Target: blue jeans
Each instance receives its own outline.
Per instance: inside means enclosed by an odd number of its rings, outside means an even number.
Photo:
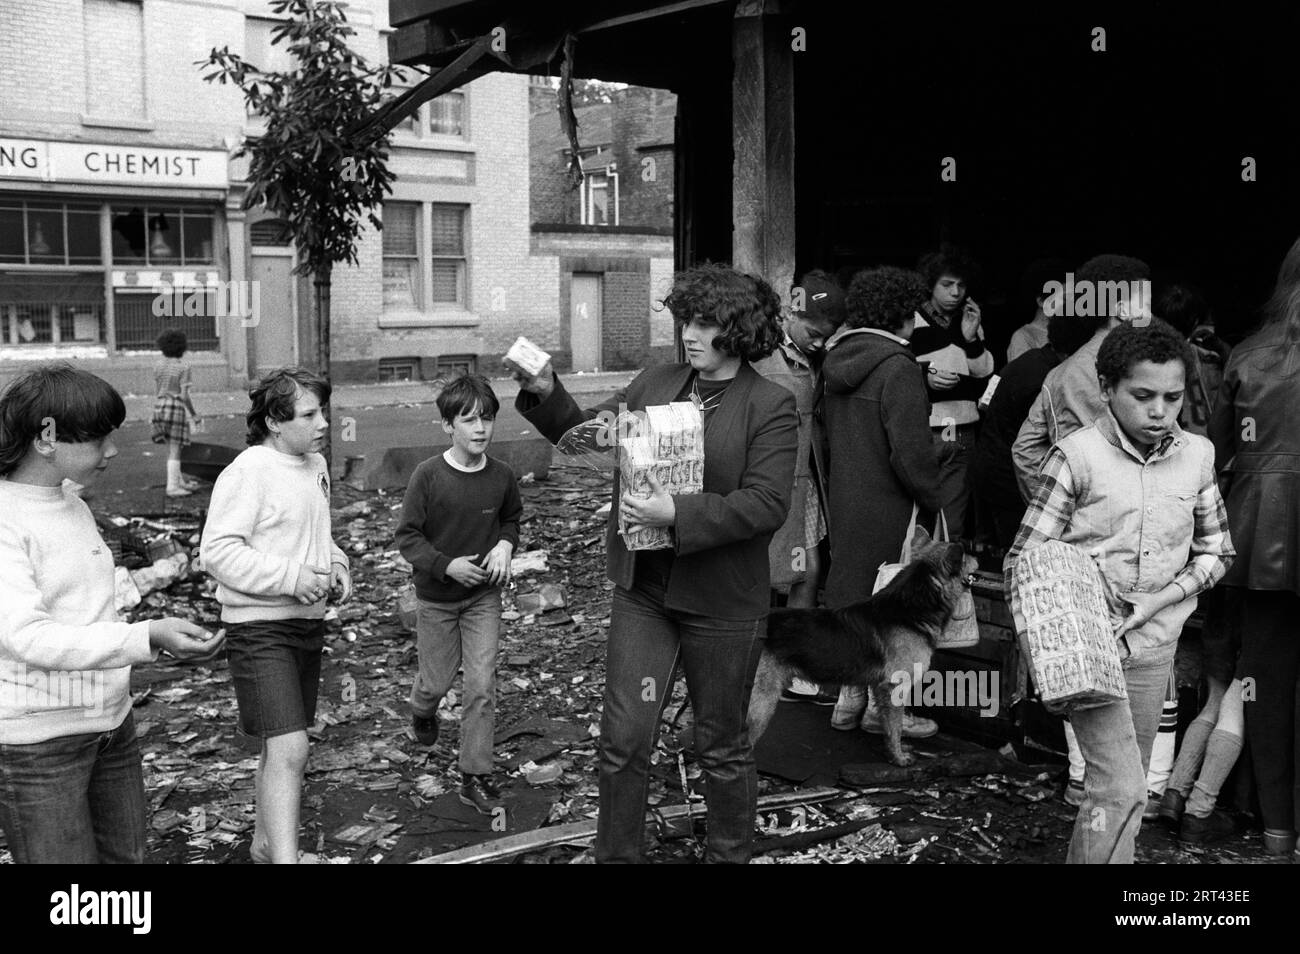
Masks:
[[[102,733],[65,736],[33,744],[0,745],[0,825],[4,828],[16,863],[92,864],[97,863],[142,863],[144,858],[146,805],[141,760],[132,713],[116,729]]]
[[[419,599],[416,622],[418,666],[410,700],[413,713],[420,717],[434,717],[439,704],[450,688],[459,669],[464,668],[462,716],[460,726],[460,769],[464,774],[489,775],[493,769],[495,674],[501,615],[501,591],[499,587],[489,587],[476,596],[456,602],[435,602]]]
[[[1128,698],[1085,710],[1070,712],[1070,721],[1085,762],[1085,798],[1078,811],[1066,863],[1133,863],[1135,843],[1147,799],[1146,775],[1152,748],[1159,726],[1173,660],[1168,651],[1148,661],[1140,655],[1132,663],[1125,661],[1124,668]]]
[[[695,717],[695,744],[705,779],[708,811],[706,863],[747,863],[751,857],[757,805],[757,773],[746,723],[749,698],[762,647],[762,620],[726,621],[665,609],[665,587],[639,579],[633,590],[615,590],[608,643],[599,760],[599,811],[595,858],[601,863],[637,863],[642,862],[650,760],[658,737],[662,710],[672,691],[679,662],[684,668]]]

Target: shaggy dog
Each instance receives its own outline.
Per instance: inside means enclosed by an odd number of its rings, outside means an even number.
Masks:
[[[899,673],[926,672],[938,638],[968,586],[978,563],[956,543],[933,542],[924,529],[918,528],[912,545],[913,559],[886,586],[864,602],[838,610],[818,609],[775,609],[769,615],[766,640],[754,682],[748,715],[751,742],[758,742],[774,713],[781,693],[797,674],[813,682],[848,684],[873,688],[884,726],[889,760],[904,767],[915,759],[901,743],[902,709],[893,699]]]

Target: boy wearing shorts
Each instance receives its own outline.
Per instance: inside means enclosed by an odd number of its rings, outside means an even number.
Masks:
[[[493,757],[495,670],[501,616],[501,587],[509,583],[511,558],[518,541],[522,502],[511,467],[487,455],[499,402],[485,377],[465,374],[449,383],[436,398],[443,429],[453,439],[450,449],[419,464],[407,485],[395,542],[412,567],[418,600],[417,631],[418,670],[411,693],[412,729],[419,743],[433,745],[439,734],[437,709],[463,664],[464,676],[459,764],[462,776],[459,798],[482,814],[491,814],[501,799],[492,779]]]
[[[242,731],[263,741],[257,779],[257,818],[251,853],[256,863],[299,863],[298,834],[301,787],[308,757],[307,730],[315,721],[327,596],[335,592],[341,604],[352,595],[348,558],[330,537],[330,479],[320,450],[330,426],[322,411],[330,397],[330,384],[310,371],[284,367],[268,374],[250,392],[251,406],[247,418],[249,447],[221,473],[214,487],[201,545],[202,564],[217,582]]]

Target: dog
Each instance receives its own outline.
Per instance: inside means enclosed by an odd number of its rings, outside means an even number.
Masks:
[[[895,683],[890,674],[927,671],[938,636],[951,619],[964,591],[968,592],[977,563],[958,543],[934,542],[926,531],[918,526],[912,545],[913,558],[887,585],[869,599],[842,609],[776,609],[769,614],[766,639],[754,681],[748,713],[750,741],[756,744],[772,718],[781,695],[796,674],[817,683],[835,683],[871,687],[882,716],[889,760],[904,767],[916,759],[901,743],[902,709],[894,700]]]

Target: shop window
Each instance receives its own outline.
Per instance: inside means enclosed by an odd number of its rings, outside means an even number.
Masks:
[[[94,205],[47,202],[0,201],[0,262],[19,264],[63,265],[99,265],[101,261],[99,235],[99,211]]]
[[[155,313],[156,294],[144,291],[118,291],[114,298],[114,319],[117,349],[124,351],[153,351],[158,334],[169,326],[186,333],[188,349],[192,351],[219,351],[218,320],[219,305],[214,291],[205,288],[183,291],[179,297],[175,296],[167,304],[172,314],[161,317]]]
[[[64,344],[101,345],[104,341],[104,307],[103,280],[100,274],[40,274],[11,274],[0,276],[0,341],[9,346]]]
[[[111,211],[112,233],[112,257],[114,264],[146,266],[210,265],[214,263],[214,217],[212,212],[201,209],[151,205],[114,206]]]
[[[379,359],[378,379],[381,383],[396,382],[407,382],[420,380],[418,371],[420,359],[415,357],[409,358],[389,358]]]

